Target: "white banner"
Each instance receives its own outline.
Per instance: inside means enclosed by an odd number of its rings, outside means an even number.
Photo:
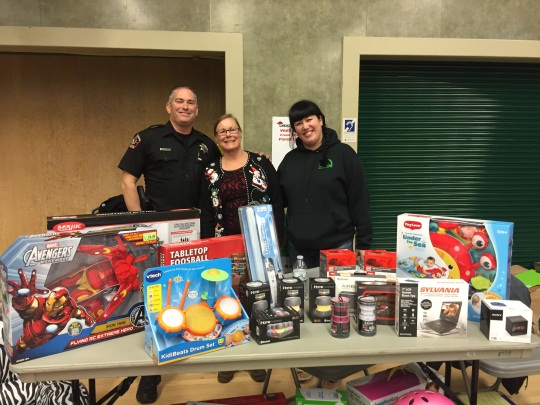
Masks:
[[[291,134],[289,121],[289,117],[272,117],[272,151],[271,156],[272,162],[276,169],[276,170],[283,159],[285,154],[291,150]]]

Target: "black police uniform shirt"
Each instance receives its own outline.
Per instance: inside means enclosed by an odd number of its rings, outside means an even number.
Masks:
[[[206,165],[221,155],[219,149],[213,140],[193,128],[190,135],[184,135],[176,133],[169,120],[166,124],[152,126],[135,135],[118,166],[121,170],[125,171],[138,178],[143,174],[145,181],[145,192],[151,203],[153,209],[160,211],[182,208],[198,207],[202,173]]]

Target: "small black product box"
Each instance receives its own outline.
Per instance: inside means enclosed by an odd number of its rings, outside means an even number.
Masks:
[[[272,309],[254,310],[250,319],[250,327],[251,337],[260,345],[298,339],[300,338],[300,314],[291,307],[277,307]]]
[[[240,283],[239,288],[239,298],[240,302],[247,314],[251,317],[251,314],[254,309],[266,309],[269,307],[270,299],[270,287],[267,283],[259,281],[248,282]]]
[[[276,306],[281,307],[291,306],[300,314],[300,322],[304,322],[304,283],[297,278],[285,278],[283,279],[279,279],[277,284],[278,292],[278,301]]]
[[[315,277],[313,278],[309,278],[309,311],[308,313],[309,317],[313,323],[331,323],[331,300],[335,295],[335,284],[333,279],[328,277]]]

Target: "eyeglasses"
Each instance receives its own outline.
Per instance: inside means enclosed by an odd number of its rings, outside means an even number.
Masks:
[[[232,127],[234,128],[227,129],[223,129],[216,132],[216,135],[221,137],[226,136],[227,132],[232,135],[237,135],[240,129],[237,127]]]

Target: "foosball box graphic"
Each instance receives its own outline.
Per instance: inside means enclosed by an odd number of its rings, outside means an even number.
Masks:
[[[144,330],[144,307],[141,289],[144,269],[155,266],[157,261],[156,254],[157,237],[156,230],[146,228],[125,233],[103,231],[65,237],[52,234],[21,236],[0,256],[0,271],[4,343],[11,362],[17,363],[65,351]]]
[[[163,244],[158,247],[158,265],[165,266],[197,262],[220,258],[230,258],[232,262],[232,274],[235,276],[243,276],[247,271],[247,265],[243,240],[242,235],[224,236],[183,242],[167,243]]]

